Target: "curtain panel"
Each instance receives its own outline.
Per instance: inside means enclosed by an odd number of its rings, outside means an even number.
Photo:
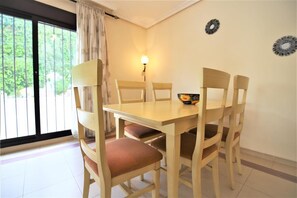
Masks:
[[[103,79],[102,88],[103,104],[108,104],[110,97],[110,91],[108,85],[108,80],[110,75],[108,67],[107,44],[106,38],[105,25],[105,11],[97,8],[94,8],[82,1],[78,1],[76,5],[77,27],[77,51],[78,63],[82,63],[94,59],[101,59],[103,64]],[[92,110],[92,99],[91,90],[87,89],[82,90],[83,92],[83,100],[84,108],[88,110]],[[110,113],[104,111],[104,118],[105,124],[104,128],[105,132],[110,132],[115,128],[112,125]],[[90,137],[94,136],[94,132],[86,130],[86,136]]]

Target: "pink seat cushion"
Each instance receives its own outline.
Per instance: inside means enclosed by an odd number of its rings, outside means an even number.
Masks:
[[[135,137],[139,139],[148,137],[159,134],[161,135],[161,132],[157,130],[146,127],[141,125],[135,124],[130,124],[126,126],[125,126],[124,130],[128,133]]]
[[[196,141],[196,137],[194,134],[188,133],[183,133],[181,136],[181,144],[180,155],[185,158],[192,160],[192,156],[194,151]],[[166,152],[166,137],[162,137],[155,140],[151,143],[152,146],[165,152]],[[204,159],[217,149],[215,145],[212,146],[207,148],[203,150],[203,154],[202,158]]]
[[[106,156],[110,171],[111,171],[111,177],[115,177],[125,173],[127,173],[146,166],[157,162],[162,159],[162,155],[160,152],[148,145],[139,141],[127,138],[123,138],[110,142],[106,144]],[[84,158],[86,163],[88,163],[93,170],[98,176],[97,164],[88,157],[86,155]]]

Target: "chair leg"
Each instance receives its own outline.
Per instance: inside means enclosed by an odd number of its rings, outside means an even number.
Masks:
[[[232,154],[232,162],[235,163],[236,163],[236,154],[235,156],[236,151],[234,147],[232,149],[233,156]]]
[[[201,167],[200,167],[193,169],[192,167],[192,185],[193,193],[193,197],[197,198],[201,198],[201,193],[202,195],[201,188]]]
[[[155,188],[152,192],[152,198],[159,198],[160,190],[160,168],[156,169],[153,172],[153,180],[155,187]]]
[[[241,159],[240,154],[240,146],[238,143],[235,147],[236,163],[237,161],[238,172],[241,176],[242,174]]]
[[[233,152],[232,148],[228,148],[228,150],[226,147],[226,151],[225,153],[226,157],[227,173],[228,171],[229,182],[231,189],[234,190],[234,183],[233,168],[233,155],[231,154],[233,154],[232,150]]]
[[[111,183],[110,181],[108,182],[100,182],[100,197],[103,198],[111,198]]]
[[[218,157],[216,157],[212,162],[212,171],[213,181],[215,194],[216,198],[219,198],[220,197],[220,193],[219,178],[219,170],[218,161]]]
[[[83,198],[88,198],[89,193],[90,181],[90,174],[86,168],[84,166],[84,179],[83,194]]]

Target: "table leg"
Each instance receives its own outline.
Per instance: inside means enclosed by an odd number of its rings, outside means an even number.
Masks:
[[[170,129],[168,128],[171,131],[166,132],[166,141],[167,169],[167,178],[168,196],[169,198],[173,198],[178,197],[179,176],[180,160],[180,134],[175,135],[174,130],[175,132],[175,128],[174,125],[171,125]]]
[[[124,124],[125,126],[124,120],[121,119],[115,115],[116,132],[116,139],[118,139],[122,137],[124,137]]]

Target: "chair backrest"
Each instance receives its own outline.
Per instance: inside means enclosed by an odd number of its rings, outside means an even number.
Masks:
[[[164,101],[171,100],[172,98],[172,83],[159,83],[153,82],[152,85],[153,89],[153,93],[154,101]],[[158,92],[162,92],[162,96],[161,93]],[[164,93],[165,92],[167,93]]]
[[[97,163],[98,173],[99,173],[101,182],[104,182],[111,178],[110,170],[109,169],[106,158],[105,145],[105,138],[104,127],[103,112],[102,89],[102,64],[101,60],[97,59],[95,60],[89,61],[73,67],[72,71],[73,87],[75,98],[78,127],[79,141],[82,154],[83,158],[87,155],[91,160]],[[83,95],[80,90],[88,87],[91,89],[92,94],[93,106],[93,110],[92,112],[82,109],[81,100],[81,94]],[[89,129],[95,132],[96,152],[89,147],[85,140],[85,128]]]
[[[118,99],[120,104],[129,103],[144,102],[144,97],[146,86],[145,82],[132,81],[116,80],[116,86],[118,95]],[[123,92],[128,90],[133,90],[137,92],[138,93],[133,92],[133,99],[127,97]]]
[[[199,114],[197,130],[196,141],[195,149],[193,155],[193,159],[194,163],[198,163],[202,159],[203,149],[213,146],[215,146],[217,151],[219,150],[220,143],[222,135],[223,130],[223,126],[224,110],[226,102],[227,95],[230,78],[230,74],[222,71],[207,68],[203,68],[202,81],[200,91],[200,100],[198,104],[199,106]],[[205,124],[212,123],[217,121],[218,125],[218,130],[216,135],[209,139],[205,140]],[[208,101],[208,95],[209,89],[214,89],[214,91],[219,92],[216,96],[218,96],[216,101],[214,105],[213,103]]]
[[[232,105],[232,109],[229,122],[229,131],[226,142],[227,141],[239,141],[239,136],[242,130],[243,126],[244,116],[246,101],[248,86],[249,82],[249,78],[245,76],[237,75],[235,77],[234,75],[233,96]],[[235,139],[234,137],[237,132],[238,133]]]

